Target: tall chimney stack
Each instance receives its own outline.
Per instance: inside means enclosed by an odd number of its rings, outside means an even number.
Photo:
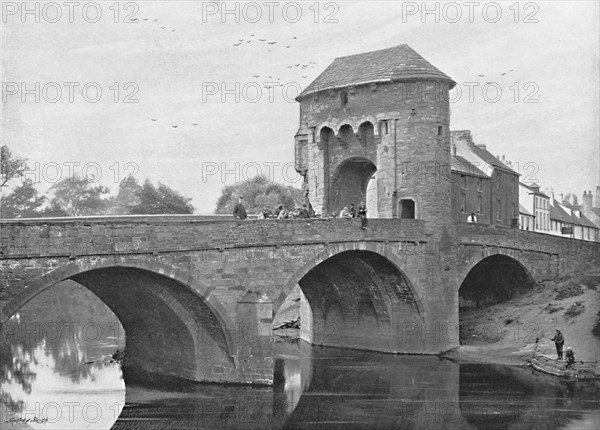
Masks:
[[[581,209],[584,214],[587,214],[592,212],[593,197],[592,194],[591,190],[588,192],[584,191],[582,200],[582,204]]]
[[[593,198],[593,207],[597,208],[600,207],[600,186],[596,186],[596,190],[595,194]]]

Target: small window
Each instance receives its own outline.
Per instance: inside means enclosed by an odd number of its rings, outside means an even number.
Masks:
[[[478,183],[477,187],[478,191],[482,191],[483,178],[482,180],[482,178],[478,178]]]
[[[497,199],[497,219],[501,219],[502,208],[501,207],[501,199]]]
[[[461,212],[465,212],[466,210],[466,194],[463,193],[461,197]]]
[[[440,136],[442,135],[442,130],[443,130],[442,126],[438,126],[437,129],[437,135]]]
[[[388,120],[383,120],[382,122],[381,120],[381,133],[379,133],[385,135],[389,134]]]
[[[466,189],[467,187],[467,179],[465,175],[461,175],[461,188]]]
[[[500,189],[501,187],[501,181],[502,177],[500,173],[498,173],[497,180],[497,189]]]
[[[348,103],[348,93],[346,92],[342,92],[341,95],[341,103],[342,107],[345,107]]]
[[[415,217],[415,204],[413,200],[409,199],[403,199],[401,200],[400,201],[400,218],[405,219],[414,219]]]
[[[482,213],[482,196],[478,196],[478,206],[477,213],[480,214]]]

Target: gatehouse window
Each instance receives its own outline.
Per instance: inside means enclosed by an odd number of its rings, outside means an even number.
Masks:
[[[415,217],[415,202],[411,199],[401,199],[400,202],[400,218],[405,219],[414,219]]]
[[[348,93],[344,91],[344,92],[341,93],[341,106],[343,107],[347,106],[348,102]]]

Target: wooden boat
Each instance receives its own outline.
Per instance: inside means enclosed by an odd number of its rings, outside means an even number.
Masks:
[[[571,380],[589,380],[600,379],[600,375],[596,375],[597,362],[588,362],[576,361],[571,368],[566,368],[566,361],[553,359],[542,355],[536,355],[527,361],[527,365],[532,367],[534,370],[548,374]]]

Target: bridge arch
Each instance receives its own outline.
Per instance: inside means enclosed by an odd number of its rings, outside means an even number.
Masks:
[[[122,261],[115,263],[114,259],[91,258],[77,260],[54,270],[38,278],[2,308],[2,323],[6,323],[15,312],[39,294],[64,280],[71,279],[91,291],[117,315],[126,332],[126,364],[133,369],[170,375],[198,381],[215,381],[226,380],[228,372],[233,376],[237,364],[235,345],[231,336],[234,326],[228,318],[223,306],[200,281],[186,271],[161,262],[131,261]],[[219,375],[214,374],[215,367],[221,370]]]
[[[463,270],[458,290],[459,318],[462,323],[462,317],[466,311],[489,306],[509,300],[519,294],[527,291],[534,287],[535,281],[530,272],[524,264],[515,258],[501,253],[494,253],[481,259],[472,262]]]
[[[423,303],[397,257],[380,244],[358,242],[337,244],[327,248],[307,262],[290,277],[274,304],[275,315],[292,289],[299,285],[306,299],[302,306],[301,338],[315,344],[392,352],[402,352],[408,350],[406,345],[401,345],[397,337],[398,327],[406,323],[419,324],[424,321],[425,315]]]

